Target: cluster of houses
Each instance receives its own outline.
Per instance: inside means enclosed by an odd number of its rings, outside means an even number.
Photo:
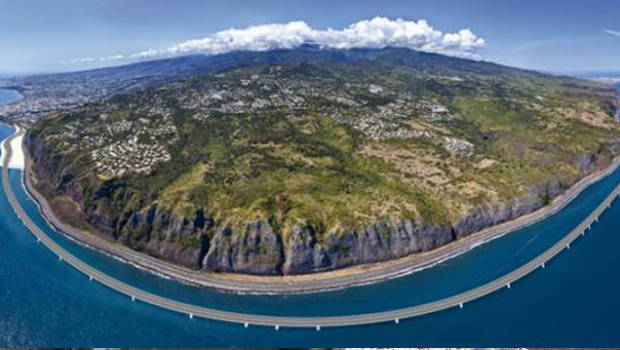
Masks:
[[[296,79],[294,75],[287,75],[285,69],[274,69],[266,73],[240,77],[233,75],[221,74],[199,89],[181,97],[182,107],[196,111],[192,118],[205,122],[213,112],[228,113],[259,113],[276,108],[286,107],[293,111],[306,111],[315,101],[321,113],[331,116],[336,123],[345,124],[360,132],[367,138],[378,141],[393,139],[403,139],[422,138],[434,140],[451,152],[466,155],[473,154],[473,145],[465,140],[439,135],[433,130],[412,129],[410,121],[413,116],[426,122],[435,123],[450,120],[452,116],[449,109],[434,99],[416,96],[410,92],[405,91],[393,92],[389,87],[376,83],[335,81],[331,78],[317,77],[310,79]],[[372,104],[368,101],[373,98],[377,99],[381,98],[389,103]]]
[[[171,115],[157,115],[152,110],[151,113],[143,113],[145,117],[133,118],[133,120],[113,118],[107,113],[100,114],[98,119],[104,123],[93,123],[87,119],[81,119],[64,125],[63,129],[56,133],[51,133],[46,136],[48,142],[53,142],[60,146],[65,152],[88,151],[94,168],[99,175],[108,178],[118,177],[131,173],[147,174],[151,173],[157,164],[170,161],[172,157],[164,145],[178,141],[177,129],[173,122]]]
[[[113,177],[122,176],[130,172],[149,174],[157,163],[171,161],[171,156],[164,147],[158,144],[147,144],[138,142],[138,136],[133,136],[124,142],[118,141],[105,147],[95,150],[91,153],[91,157],[94,162],[98,173],[106,177]]]
[[[411,127],[411,118],[419,118],[429,123],[435,123],[448,120],[452,117],[449,109],[434,99],[416,96],[408,91],[392,91],[388,84],[344,81],[338,81],[332,78],[319,76],[309,79],[300,79],[288,74],[285,69],[274,69],[265,73],[239,77],[234,75],[224,74],[209,78],[207,82],[192,90],[183,89],[178,95],[174,95],[180,107],[193,113],[192,118],[201,121],[206,121],[215,112],[227,114],[236,113],[261,113],[283,108],[302,113],[312,108],[318,108],[319,112],[331,116],[335,123],[347,125],[372,140],[379,141],[394,139],[428,139],[451,152],[466,155],[473,154],[474,146],[470,142],[439,133],[435,130]],[[63,137],[70,149],[89,150],[94,166],[100,174],[109,177],[121,176],[130,172],[141,173],[151,173],[157,163],[170,161],[171,157],[164,146],[178,141],[178,133],[168,103],[156,95],[146,104],[137,104],[140,108],[134,111],[140,118],[112,118],[106,112],[98,116],[103,122],[100,127],[85,131],[81,121],[67,124]],[[124,106],[108,105],[107,112],[113,111]]]

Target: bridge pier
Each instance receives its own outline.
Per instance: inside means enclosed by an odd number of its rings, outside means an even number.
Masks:
[[[249,327],[249,323],[247,322],[244,323],[244,328],[248,328]]]
[[[508,282],[506,286],[508,290],[509,289],[511,288],[511,284],[509,283]]]
[[[61,261],[62,261],[62,256],[58,256],[58,260]]]
[[[541,265],[541,266],[544,270],[545,267],[545,265],[544,261]]]
[[[132,301],[135,301],[135,296],[132,295],[131,298]]]
[[[37,237],[37,243],[40,243],[41,240],[39,240],[41,239]]]
[[[320,331],[321,329],[320,325],[317,325],[316,327],[316,331]]]
[[[194,318],[192,317],[194,317],[192,313],[189,313],[189,318],[192,319]]]
[[[275,327],[274,327],[277,332],[279,329],[279,325],[275,325]]]
[[[460,307],[462,310],[463,306],[463,304],[462,301],[459,305],[459,309]]]
[[[397,318],[394,320],[395,324],[399,324],[399,319]]]
[[[570,244],[569,242],[566,246],[567,249],[570,249]]]
[[[92,281],[93,279],[93,277],[91,276],[89,276],[89,281]]]

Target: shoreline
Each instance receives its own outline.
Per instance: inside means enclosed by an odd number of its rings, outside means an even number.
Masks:
[[[1,95],[3,89],[6,92],[5,95],[12,95],[10,96],[4,100],[0,101],[0,106],[6,105],[19,101],[24,98],[24,96],[22,92],[14,88],[4,86],[0,86],[0,93]]]
[[[23,157],[24,153],[22,148],[23,144],[23,139],[24,133],[8,141],[12,149],[17,150],[13,155],[8,161],[8,167],[13,169],[17,169],[24,170],[24,161]],[[22,129],[24,128],[18,125],[15,125],[15,134],[19,133]],[[5,155],[3,151],[0,157],[0,164],[4,164],[4,159]],[[9,139],[5,139],[0,143],[0,147],[4,148],[4,144]]]
[[[551,204],[515,219],[482,230],[424,253],[414,254],[397,259],[368,264],[357,265],[330,271],[288,276],[264,276],[229,273],[217,273],[194,270],[164,261],[133,250],[114,241],[93,233],[88,232],[69,226],[57,218],[46,199],[33,188],[29,154],[23,152],[25,161],[22,182],[27,194],[37,204],[40,213],[52,228],[78,243],[158,276],[187,284],[214,289],[220,291],[241,294],[303,294],[323,292],[371,284],[407,275],[434,266],[511,232],[538,222],[558,212],[589,186],[616,170],[620,164],[620,156],[614,158],[609,166],[583,178],[553,200]]]
[[[341,327],[393,322],[397,324],[402,320],[438,312],[452,308],[463,308],[464,304],[484,297],[499,290],[506,288],[532,273],[543,269],[547,263],[563,252],[570,249],[570,244],[583,236],[600,217],[620,196],[620,183],[613,189],[584,220],[551,247],[525,264],[514,270],[475,288],[437,300],[390,310],[356,314],[347,314],[335,316],[293,316],[267,315],[259,313],[248,313],[222,310],[176,300],[140,289],[106,274],[76,257],[59,245],[37,226],[24,210],[16,197],[9,179],[8,160],[4,160],[2,174],[2,185],[6,194],[6,198],[30,233],[47,249],[84,276],[128,297],[133,301],[140,301],[164,309],[187,315],[191,320],[195,317],[212,320],[239,324],[247,328],[251,325],[273,327],[277,332],[281,327],[294,328],[314,328],[317,332],[323,327]],[[9,143],[3,146],[9,156],[13,152]],[[24,134],[22,129],[18,134]],[[11,139],[18,135],[14,134]]]

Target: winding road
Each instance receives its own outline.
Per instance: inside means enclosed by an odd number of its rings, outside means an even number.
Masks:
[[[537,269],[544,267],[546,263],[565,249],[570,248],[571,243],[586,232],[590,227],[620,194],[620,184],[603,200],[593,212],[576,227],[550,248],[532,260],[513,271],[476,288],[439,300],[415,306],[388,311],[353,315],[318,317],[286,317],[228,312],[177,301],[148,292],[132,286],[104,273],[80,260],[56,243],[31,220],[18,201],[9,182],[8,165],[12,152],[10,141],[25,132],[20,127],[19,131],[6,140],[3,144],[5,154],[2,172],[2,183],[7,199],[19,217],[38,241],[42,243],[62,260],[83,273],[90,279],[98,282],[126,295],[134,301],[139,300],[166,309],[186,314],[191,318],[198,317],[241,324],[247,327],[251,325],[272,326],[277,330],[283,327],[309,327],[319,330],[324,327],[350,326],[386,322],[398,322],[404,319],[431,313],[454,307],[462,307],[466,303],[484,296],[503,288],[510,288],[511,284]]]

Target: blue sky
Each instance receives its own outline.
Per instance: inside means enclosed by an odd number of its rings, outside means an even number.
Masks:
[[[80,57],[106,57],[119,54],[127,55],[145,50],[163,50],[188,40],[202,38],[231,27],[242,28],[264,24],[303,21],[313,29],[324,30],[329,27],[341,30],[353,23],[378,16],[416,21],[424,19],[436,30],[452,33],[467,27],[487,44],[475,54],[484,59],[515,66],[548,71],[565,72],[607,70],[620,70],[620,38],[603,30],[620,31],[620,17],[612,0],[568,0],[562,1],[540,0],[414,1],[343,1],[227,0],[209,1],[187,0],[181,1],[157,0],[0,0],[0,73],[19,73],[81,69],[124,62],[65,63]]]

